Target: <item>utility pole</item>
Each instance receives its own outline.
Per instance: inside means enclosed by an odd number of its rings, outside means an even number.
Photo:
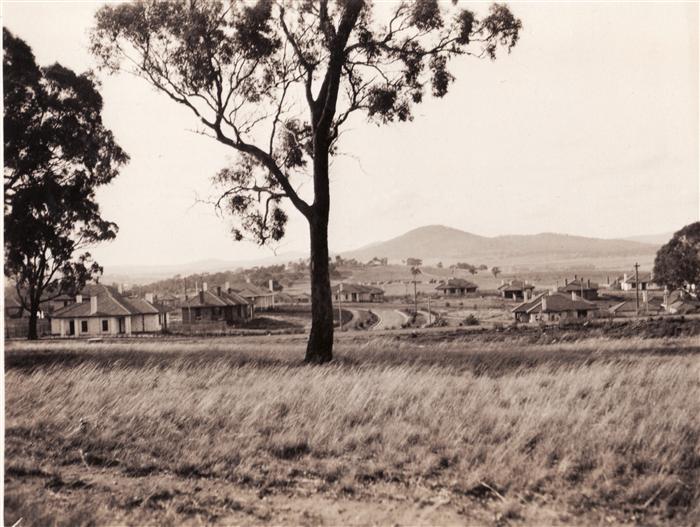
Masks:
[[[414,313],[417,317],[417,288],[415,276],[413,281],[414,289]]]
[[[635,282],[636,304],[636,311],[637,317],[639,314],[639,285],[638,274],[639,264],[636,262],[634,266],[635,270]]]
[[[431,298],[429,294],[428,297],[428,325],[431,325],[432,323],[431,304]]]
[[[342,299],[342,281],[339,285],[338,290],[338,305],[339,327],[339,331],[342,331],[342,311],[341,307]]]

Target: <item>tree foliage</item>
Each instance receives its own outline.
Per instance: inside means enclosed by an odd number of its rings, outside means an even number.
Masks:
[[[247,236],[262,243],[281,239],[288,218],[281,205],[287,199],[306,216],[313,214],[314,206],[321,203],[328,188],[314,187],[314,204],[303,200],[296,188],[313,172],[314,160],[327,155],[335,155],[342,128],[356,112],[377,123],[412,120],[414,107],[428,92],[437,97],[445,96],[454,78],[447,69],[449,59],[461,54],[495,58],[499,45],[509,51],[517,42],[521,24],[504,5],[493,5],[482,19],[470,11],[428,0],[398,3],[385,21],[379,22],[369,1],[349,0],[335,2],[303,0],[283,1],[261,0],[255,3],[192,0],[188,1],[148,1],[103,7],[98,13],[92,37],[92,51],[109,71],[126,69],[142,77],[175,101],[188,107],[199,118],[204,132],[241,153],[235,166],[221,169],[214,181],[224,190],[216,205],[242,219],[232,233],[237,240]]]
[[[653,274],[655,283],[666,286],[670,289],[696,287],[700,286],[700,222],[695,222],[684,227],[675,233],[669,242],[662,246],[657,253],[655,260]]]
[[[99,207],[95,200],[95,188],[112,180],[128,157],[115,142],[111,132],[104,127],[101,119],[102,99],[90,74],[78,75],[58,63],[41,69],[36,63],[30,48],[25,42],[3,29],[4,104],[5,108],[4,131],[4,204],[5,274],[14,281],[23,308],[29,311],[31,323],[35,321],[40,302],[81,287],[90,278],[102,271],[88,253],[75,254],[97,241],[115,238],[117,226],[102,219]],[[36,336],[36,330],[30,327],[30,338]]]

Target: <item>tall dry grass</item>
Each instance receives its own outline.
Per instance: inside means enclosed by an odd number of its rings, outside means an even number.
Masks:
[[[682,523],[700,523],[700,344],[696,339],[592,340],[554,345],[529,345],[514,349],[503,343],[447,343],[429,346],[383,338],[339,344],[337,363],[322,367],[300,366],[300,340],[216,340],[196,342],[97,344],[60,343],[10,346],[6,356],[6,466],[20,470],[74,463],[109,466],[135,476],[166,471],[193,478],[212,476],[261,487],[290,487],[300,478],[320,480],[329,492],[364,493],[374,482],[433,485],[459,495],[479,496],[487,489],[518,502],[542,501],[577,514],[599,508],[607,514]]]

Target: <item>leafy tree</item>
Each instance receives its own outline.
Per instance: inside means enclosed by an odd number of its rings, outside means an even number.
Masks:
[[[417,279],[418,275],[422,274],[421,269],[417,266],[413,266],[411,269],[411,273],[413,277],[412,281],[414,286],[414,316],[418,315],[417,314]]]
[[[406,259],[406,265],[409,266],[414,267],[418,267],[422,265],[422,260],[423,259],[410,257]]]
[[[491,268],[491,271],[494,277],[497,278],[500,273],[501,275],[501,271],[499,267],[495,266]]]
[[[112,180],[128,157],[115,142],[110,131],[104,128],[101,120],[102,100],[90,75],[78,75],[58,64],[43,68],[38,67],[30,48],[25,42],[3,29],[4,104],[5,108],[4,131],[4,203],[5,275],[14,282],[22,307],[29,312],[29,339],[37,339],[37,320],[40,303],[67,292],[73,293],[84,285],[87,280],[101,273],[101,268],[91,258],[89,253],[75,254],[97,241],[114,239],[117,229],[116,225],[102,219],[95,198],[95,188]]]
[[[657,253],[655,260],[653,272],[655,282],[661,285],[665,285],[671,289],[696,287],[700,286],[700,222],[695,222],[684,227],[675,233],[669,242],[662,246]]]
[[[332,358],[333,320],[328,261],[328,223],[330,211],[329,161],[337,152],[342,130],[357,113],[378,124],[412,120],[412,107],[422,101],[427,88],[435,97],[443,97],[454,79],[448,69],[448,61],[458,55],[495,58],[499,46],[509,50],[517,43],[521,24],[504,5],[493,5],[481,20],[474,13],[430,0],[397,3],[384,23],[377,22],[372,4],[363,0],[278,0],[260,0],[256,3],[186,0],[172,1],[148,1],[103,7],[98,11],[92,37],[92,50],[102,66],[113,72],[125,67],[192,111],[202,125],[202,132],[239,153],[237,165],[220,170],[214,181],[224,189],[216,205],[241,219],[233,234],[236,240],[248,235],[261,244],[282,239],[288,217],[285,204],[289,203],[308,220],[310,233],[312,324],[305,360],[322,363]],[[306,177],[312,180],[312,196],[306,197],[297,190]]]

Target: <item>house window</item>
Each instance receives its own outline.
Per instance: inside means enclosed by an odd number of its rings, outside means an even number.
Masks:
[[[102,330],[103,332],[107,332],[109,329],[109,324],[108,320],[102,320],[101,323]]]
[[[86,320],[82,320],[81,323],[81,332],[83,333],[87,333],[88,331],[88,321]]]

